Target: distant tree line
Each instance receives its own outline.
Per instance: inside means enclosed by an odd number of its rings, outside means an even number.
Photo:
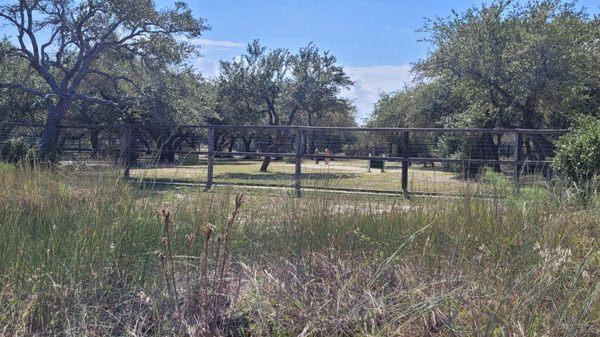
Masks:
[[[334,56],[311,43],[295,52],[284,49],[268,49],[257,41],[251,42],[242,56],[221,63],[218,78],[207,79],[190,65],[189,59],[199,56],[198,47],[191,42],[209,28],[205,20],[194,15],[184,2],[177,2],[169,9],[158,9],[151,2],[140,0],[88,0],[74,1],[52,0],[16,0],[0,7],[0,20],[9,34],[0,44],[0,122],[37,122],[45,125],[38,145],[42,153],[55,151],[67,137],[88,137],[92,147],[98,147],[99,131],[95,128],[78,135],[59,134],[60,123],[97,125],[131,123],[155,127],[135,136],[133,141],[147,147],[165,149],[159,160],[174,161],[173,150],[186,146],[197,146],[203,136],[169,125],[200,124],[354,126],[355,108],[352,102],[340,97],[340,92],[353,84]],[[432,48],[427,57],[413,65],[415,81],[403,89],[380,97],[368,122],[368,126],[427,127],[531,128],[562,128],[570,126],[579,115],[600,116],[600,19],[571,4],[555,0],[543,0],[526,4],[498,1],[446,17],[428,20],[423,31]],[[482,134],[472,139],[437,137],[433,143],[412,138],[411,155],[427,156],[436,151],[444,156],[498,159],[503,135]],[[287,132],[279,131],[258,143],[254,132],[217,131],[214,147],[219,150],[232,150],[235,145],[247,150],[257,148],[262,152],[275,152],[294,138]],[[540,135],[525,139],[525,151],[540,158],[546,157],[554,145]],[[366,149],[377,140],[338,135],[343,138],[347,151]],[[308,133],[302,146],[307,153],[325,145],[322,139]],[[387,145],[400,144],[399,136],[381,136]],[[266,157],[260,170],[267,170],[271,158]]]
[[[521,128],[567,128],[579,115],[600,116],[600,20],[598,16],[592,17],[574,4],[553,0],[531,2],[526,5],[508,1],[498,1],[443,18],[428,20],[422,31],[426,34],[424,41],[430,43],[431,49],[426,58],[414,64],[412,70],[416,78],[412,84],[399,91],[382,95],[376,105],[368,123],[371,126],[430,127]],[[446,137],[439,138],[436,150],[450,155],[497,159],[502,136],[488,134],[469,141],[484,145],[485,153],[473,154],[471,143]],[[554,145],[542,136],[532,136],[525,141],[525,148],[538,157],[546,157]]]
[[[157,127],[138,137],[137,142],[151,142],[167,150],[181,146],[183,140],[194,144],[193,136],[177,129],[157,126],[189,124],[259,124],[282,125],[306,124],[313,125],[354,125],[354,107],[350,101],[337,97],[341,90],[353,84],[329,52],[322,52],[312,43],[295,53],[282,49],[268,50],[257,41],[250,43],[246,53],[238,59],[221,62],[219,78],[206,79],[188,63],[191,57],[198,56],[198,47],[191,42],[209,28],[204,19],[194,16],[185,2],[176,2],[171,9],[158,9],[151,1],[135,0],[90,0],[74,1],[52,0],[18,0],[0,7],[0,20],[9,34],[0,44],[0,122],[38,122],[45,125],[38,145],[42,153],[56,151],[60,146],[59,124],[76,123],[93,125],[131,123]],[[235,134],[219,134],[219,147],[238,138]],[[279,134],[267,145],[271,149],[280,146],[283,135]],[[91,144],[98,143],[98,131],[92,128],[88,134]],[[174,160],[166,151],[163,160]],[[264,170],[268,165],[270,158],[265,158]]]

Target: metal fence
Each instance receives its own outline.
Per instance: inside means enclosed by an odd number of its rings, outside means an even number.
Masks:
[[[554,141],[567,130],[391,128],[322,127],[294,126],[170,125],[71,125],[61,127],[59,135],[60,162],[84,164],[94,168],[115,167],[122,169],[125,178],[146,183],[201,185],[208,189],[215,185],[238,185],[293,188],[298,195],[305,189],[341,191],[429,194],[458,192],[467,186],[481,186],[481,178],[487,171],[495,171],[499,177],[511,178],[517,184],[526,183],[536,177],[548,180],[552,178],[551,160],[554,152]],[[34,124],[4,123],[0,126],[0,144],[18,141],[33,144],[39,139],[43,126]]]

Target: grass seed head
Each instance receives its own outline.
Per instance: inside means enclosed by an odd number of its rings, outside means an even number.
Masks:
[[[165,230],[168,230],[170,226],[171,222],[171,213],[170,209],[166,208],[164,208],[160,210],[163,218],[163,222],[165,227]]]
[[[202,234],[207,242],[209,241],[213,231],[215,230],[215,226],[210,223],[205,224],[207,225],[202,226],[201,231]]]
[[[235,208],[238,209],[241,207],[244,201],[244,194],[241,194],[241,193],[237,195],[235,201]]]

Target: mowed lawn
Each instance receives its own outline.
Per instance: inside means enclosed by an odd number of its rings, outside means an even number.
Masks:
[[[321,187],[347,188],[370,190],[401,191],[401,163],[386,163],[385,173],[377,169],[368,170],[366,160],[344,160],[332,161],[328,166],[322,162],[317,165],[314,161],[304,160],[302,166],[302,186]],[[242,160],[216,159],[213,178],[215,183],[228,184],[276,185],[294,186],[294,163],[283,161],[272,161],[267,172],[259,172],[261,162],[257,160]],[[409,190],[423,192],[459,192],[468,187],[475,189],[479,188],[481,184],[473,180],[465,180],[457,173],[443,171],[440,165],[434,168],[412,165],[409,169]],[[182,165],[154,166],[150,168],[136,168],[131,171],[131,176],[135,178],[182,181],[189,182],[206,182],[207,170],[205,163],[200,165]]]

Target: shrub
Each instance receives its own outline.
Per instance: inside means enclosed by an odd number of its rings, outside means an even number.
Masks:
[[[12,163],[16,163],[27,160],[33,160],[36,155],[36,150],[30,145],[22,141],[18,140],[10,140],[1,146],[0,151],[0,160],[6,162]]]
[[[598,177],[600,177],[600,120],[589,117],[580,120],[570,133],[563,136],[557,141],[556,152],[554,160],[554,168],[562,177],[577,185],[588,184]]]

